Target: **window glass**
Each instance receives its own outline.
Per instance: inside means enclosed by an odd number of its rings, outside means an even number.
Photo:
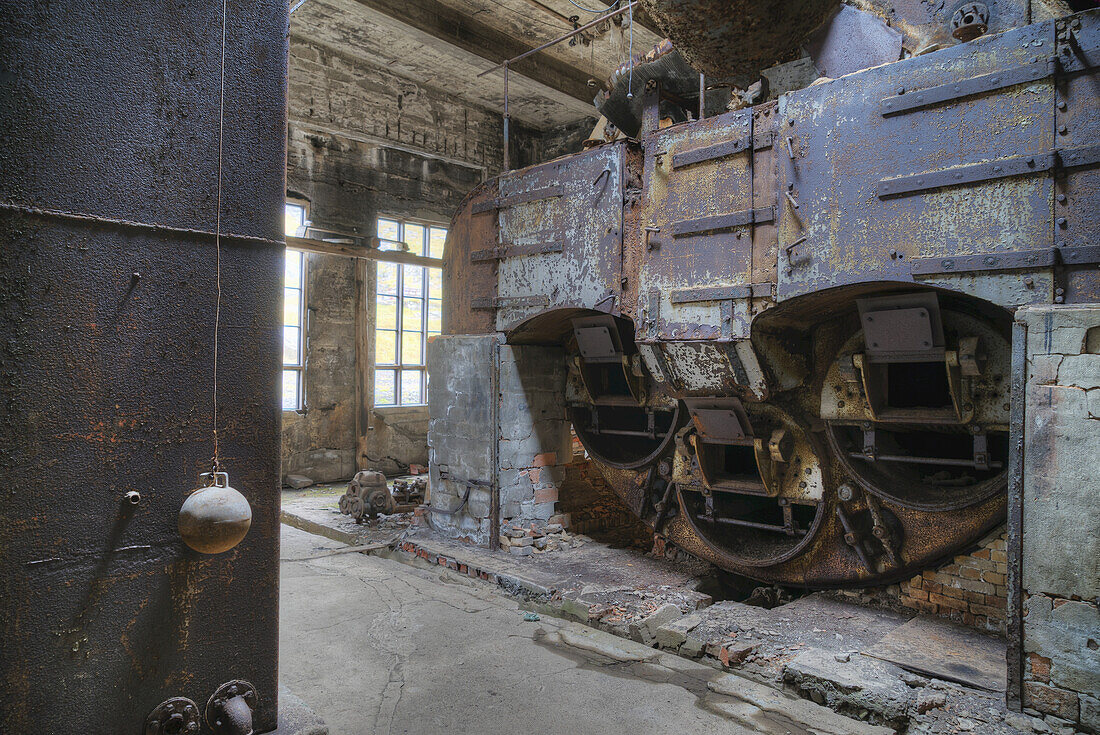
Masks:
[[[376,334],[376,338],[375,361],[376,365],[393,365],[397,363],[397,331],[389,332],[379,330]]]
[[[392,296],[378,295],[376,298],[376,327],[380,330],[397,330],[397,305],[399,300],[397,296]]]
[[[302,205],[286,202],[285,207],[284,232],[286,236],[304,236],[306,227],[308,224],[306,217],[306,208]]]
[[[422,396],[422,385],[421,373],[418,371],[402,371],[401,380],[401,404],[419,404],[423,403]]]
[[[425,365],[425,338],[441,333],[443,281],[441,268],[376,261],[375,325],[374,363],[375,367],[375,405],[423,405],[426,396],[425,390],[428,380]],[[447,232],[445,228],[381,217],[377,222],[377,232],[380,239],[394,242],[379,242],[380,250],[405,250],[412,255],[440,258],[444,250]]]
[[[301,372],[297,370],[283,370],[282,377],[282,410],[292,410],[300,409],[299,400],[300,391],[299,388],[299,383]]]
[[[376,370],[375,375],[375,405],[394,405],[396,402],[396,370]]]
[[[424,274],[425,268],[421,266],[407,265],[402,266],[403,273],[402,277],[403,281],[403,294],[407,297],[422,297],[424,294]]]
[[[422,348],[423,332],[414,332],[406,331],[402,332],[401,347],[401,357],[403,365],[409,365],[418,366],[423,363],[422,356]]]
[[[424,255],[424,249],[425,227],[418,225],[405,223],[404,228],[404,241],[408,246],[409,252],[416,255]]]
[[[304,407],[304,381],[303,377],[305,353],[305,270],[309,260],[305,253],[287,248],[285,252],[283,320],[283,366],[282,405],[284,410],[297,410]],[[288,230],[292,223],[290,218],[291,212],[298,212],[300,222],[305,222],[305,208],[287,203]]]
[[[398,282],[401,266],[393,263],[377,262],[377,294],[398,295]]]
[[[429,256],[433,258],[442,258],[447,234],[447,230],[442,228],[430,227],[429,244]]]

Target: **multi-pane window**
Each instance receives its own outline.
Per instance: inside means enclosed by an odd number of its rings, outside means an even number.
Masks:
[[[302,409],[304,405],[305,321],[305,270],[307,259],[304,252],[287,248],[285,254],[283,335],[282,409],[290,411]],[[291,203],[286,203],[285,234],[289,236],[301,236],[307,227],[306,210],[304,206]]]
[[[420,405],[425,403],[428,378],[426,368],[426,344],[428,337],[440,334],[442,313],[442,270],[438,268],[378,261],[376,265],[377,284],[376,289],[375,373],[374,402],[376,406],[397,405]],[[382,218],[378,220],[377,229],[381,250],[399,250],[426,257],[441,258],[447,233],[446,228]]]

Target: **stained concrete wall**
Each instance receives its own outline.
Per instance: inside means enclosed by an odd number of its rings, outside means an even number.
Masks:
[[[465,103],[459,98],[310,40],[292,32],[290,47],[287,195],[306,200],[314,228],[367,236],[374,234],[377,216],[388,216],[446,225],[463,197],[486,177],[498,174],[503,163],[501,118],[497,113]],[[305,371],[306,411],[284,412],[282,439],[283,475],[301,474],[321,483],[349,478],[359,466],[391,473],[405,472],[411,464],[427,465],[428,407],[373,409],[368,403],[360,423],[367,440],[359,444],[356,435],[356,385],[362,370],[367,400],[373,393],[373,365],[356,365],[356,318],[369,341],[362,353],[372,362],[374,267],[367,267],[364,280],[357,284],[355,259],[314,253],[309,256],[306,297],[309,314]],[[588,122],[545,134],[517,126],[513,136],[514,165],[523,166],[579,148],[578,133]],[[363,288],[367,313],[356,315],[356,288]]]
[[[1100,306],[1044,306],[1022,310],[1017,317],[1027,326],[1027,369],[1022,518],[1023,649],[1025,654],[1023,705],[1100,733],[1100,543],[1100,401]]]
[[[560,347],[499,345],[499,368],[493,362],[499,339],[496,335],[478,336],[444,336],[433,339],[429,347],[428,364],[433,376],[429,393],[431,420],[428,434],[430,454],[432,526],[449,535],[487,546],[490,532],[491,482],[499,486],[501,522],[522,526],[545,525],[558,513],[559,492],[566,478],[566,467],[572,460],[572,443],[564,403],[565,360]],[[471,489],[464,505],[468,481],[479,481]],[[498,404],[495,418],[492,409],[494,399]]]

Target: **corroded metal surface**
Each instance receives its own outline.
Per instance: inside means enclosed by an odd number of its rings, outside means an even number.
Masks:
[[[772,65],[792,50],[839,5],[838,0],[799,0],[792,2],[772,2],[768,0],[643,0],[643,6],[662,31],[671,38],[675,46],[692,66],[709,76],[728,77],[745,86],[755,81],[761,69]]]
[[[578,236],[577,220],[548,204],[522,203],[526,213],[508,223],[508,242],[545,242],[549,223],[563,244],[560,252],[502,256],[500,270],[542,278],[544,300],[496,323],[509,342],[562,344],[571,371],[565,398],[587,448],[627,506],[679,545],[725,568],[768,582],[822,587],[866,584],[902,578],[967,545],[1004,520],[1009,459],[1011,310],[1032,303],[1096,301],[1100,296],[1096,209],[1097,169],[1097,11],[1059,21],[1049,20],[815,84],[762,105],[657,130],[655,120],[640,144],[617,144],[625,163],[619,200],[622,226],[618,252],[594,270],[593,231]],[[592,174],[580,156],[559,159],[523,188],[499,191],[499,197],[584,189]],[[600,323],[617,336],[610,363],[590,344],[578,347],[575,329],[603,311]],[[581,261],[619,298],[603,302],[590,280],[552,279],[556,268],[573,274]],[[514,298],[528,294],[512,274],[493,285]],[[992,13],[989,28],[1012,28],[1012,15]],[[469,240],[472,250],[502,245],[498,242]]]
[[[0,609],[5,638],[0,650],[0,731],[5,733],[144,732],[146,718],[159,704],[177,696],[201,703],[226,679],[246,677],[261,693],[254,724],[260,733],[276,727],[278,599],[278,383],[281,343],[282,208],[285,194],[286,3],[229,3],[222,232],[222,287],[219,412],[222,460],[253,509],[251,529],[236,549],[214,556],[199,555],[183,545],[176,516],[201,471],[209,470],[215,281],[216,198],[221,4],[129,4],[125,6],[14,2],[0,15],[0,98],[0,302],[0,473],[8,490],[0,501]]]

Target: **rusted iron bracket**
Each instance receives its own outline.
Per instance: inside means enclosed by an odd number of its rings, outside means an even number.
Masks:
[[[939,104],[1020,84],[1036,81],[1052,75],[1057,71],[1058,61],[1054,58],[1043,58],[1027,64],[1002,71],[978,76],[955,82],[884,98],[879,105],[882,116],[887,117]]]
[[[471,308],[475,310],[494,310],[500,308],[544,307],[549,305],[549,297],[542,295],[534,295],[536,296],[506,297],[489,298],[485,297],[472,299]]]
[[[950,273],[961,273],[1016,270],[1052,267],[1060,264],[1067,265],[1092,265],[1100,263],[1100,246],[1081,246],[1077,247],[1050,248],[1012,252],[984,254],[967,256],[924,258],[911,260],[911,272],[914,276],[923,275],[940,275]]]
[[[773,221],[775,217],[775,206],[738,211],[730,213],[680,221],[672,223],[673,237],[681,237],[701,233],[719,231],[754,223],[760,223]]]
[[[1100,144],[1073,148],[1055,149],[1038,155],[1017,155],[989,161],[919,174],[880,180],[877,186],[877,196],[881,198],[914,193],[947,186],[967,184],[1052,170],[1056,168],[1071,168],[1100,162]]]
[[[678,290],[672,291],[670,299],[672,304],[681,304],[714,301],[723,301],[747,298],[767,298],[773,296],[773,284],[768,282],[735,286],[717,287]]]
[[[773,143],[773,133],[758,136],[749,135],[711,145],[688,150],[674,154],[672,160],[672,168],[676,169],[699,163],[733,155],[749,149],[750,141],[754,150],[771,147]]]
[[[470,253],[470,262],[481,262],[504,259],[510,257],[555,253],[560,253],[564,250],[560,241],[555,243],[541,243],[521,245],[501,245],[494,248],[479,250]]]
[[[473,204],[471,211],[475,214],[479,213],[507,208],[515,205],[563,196],[565,188],[561,185],[554,185],[508,196],[495,198]]]

